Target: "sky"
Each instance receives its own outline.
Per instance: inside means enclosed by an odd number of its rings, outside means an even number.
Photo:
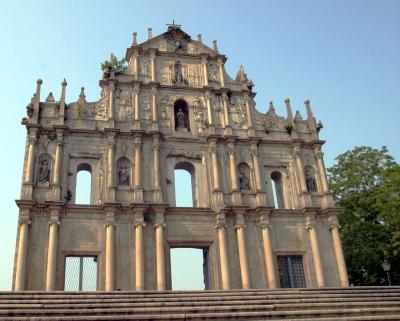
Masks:
[[[214,39],[218,41],[219,51],[228,57],[225,69],[234,78],[241,63],[255,84],[257,109],[266,113],[269,101],[273,101],[278,114],[285,115],[284,98],[290,97],[293,109],[305,114],[304,99],[310,99],[315,117],[325,124],[320,137],[328,142],[324,146],[326,166],[332,166],[336,156],[356,146],[366,145],[378,148],[386,144],[391,155],[400,160],[399,124],[400,116],[400,1],[394,0],[329,0],[230,1],[102,1],[16,1],[0,1],[0,36],[1,42],[0,59],[3,63],[0,85],[0,105],[3,112],[0,134],[1,159],[0,212],[2,216],[0,230],[0,290],[10,290],[15,244],[18,211],[14,200],[19,198],[26,129],[19,123],[25,115],[25,108],[35,90],[36,79],[43,78],[42,101],[50,90],[59,101],[62,79],[67,79],[67,102],[77,101],[80,87],[84,86],[87,100],[92,101],[99,99],[100,64],[113,52],[120,58],[131,44],[131,32],[138,31],[138,42],[146,41],[148,27],[152,27],[154,36],[164,32],[173,19],[182,26],[183,30],[196,39],[198,33],[203,34],[203,42],[211,46]]]

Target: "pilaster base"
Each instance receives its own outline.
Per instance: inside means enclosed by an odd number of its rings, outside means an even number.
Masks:
[[[53,188],[53,201],[61,201],[61,187],[58,185],[54,185]]]
[[[247,132],[249,137],[254,137],[255,136],[255,132],[254,128],[250,127],[251,128],[248,128]]]
[[[267,201],[266,194],[265,192],[257,192],[256,197],[256,202],[258,206],[265,206],[267,205]]]
[[[232,134],[232,130],[231,126],[226,126],[224,130],[224,135],[227,136],[231,136]]]
[[[22,189],[22,197],[20,197],[24,200],[32,200],[33,196],[33,183],[24,183]]]
[[[153,122],[152,126],[152,130],[155,131],[159,131],[159,124],[157,122]]]
[[[321,199],[321,207],[324,208],[329,208],[334,206],[333,196],[331,192],[328,192],[323,195]]]
[[[224,204],[223,193],[220,191],[214,191],[213,196],[213,202],[214,206],[223,206]]]
[[[115,196],[116,194],[115,187],[109,187],[107,190],[107,202],[111,203],[115,202]]]
[[[303,209],[305,207],[310,207],[312,206],[312,202],[311,195],[309,192],[304,192],[300,194],[301,207],[302,205]]]
[[[114,120],[112,119],[108,119],[108,128],[114,128],[115,127]]]
[[[242,196],[240,191],[233,191],[232,194],[232,201],[233,205],[242,205],[242,199],[241,195]]]
[[[210,135],[214,135],[215,133],[215,129],[214,125],[210,125],[208,129],[209,129],[209,133]]]
[[[134,130],[140,130],[140,126],[141,128],[140,124],[140,120],[134,120],[133,127]]]
[[[136,187],[133,193],[133,202],[136,203],[143,203],[143,188],[138,187],[137,189]]]
[[[163,202],[162,191],[161,189],[155,189],[153,192],[153,201],[158,203],[162,203]]]

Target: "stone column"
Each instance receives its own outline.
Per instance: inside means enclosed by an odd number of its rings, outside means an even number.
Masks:
[[[257,201],[257,205],[261,206],[266,205],[266,196],[264,191],[263,193],[262,176],[260,168],[258,153],[258,148],[256,143],[251,144],[251,150],[253,162],[253,164],[255,176],[256,189],[257,193],[256,199]]]
[[[294,149],[293,160],[294,158],[296,172],[297,174],[297,178],[299,185],[299,189],[300,195],[302,199],[303,207],[306,207],[311,205],[311,199],[307,189],[303,165],[302,161],[301,156],[300,146],[295,146]]]
[[[115,145],[114,138],[109,137],[108,146],[107,166],[107,187],[109,188],[113,188],[114,186],[114,151]]]
[[[322,190],[324,193],[329,192],[329,187],[327,178],[326,173],[323,157],[323,153],[321,151],[321,146],[316,146],[314,149],[314,153],[317,160],[317,164],[319,173],[319,175],[321,178]]]
[[[208,80],[207,63],[207,57],[203,57],[202,59],[203,75],[203,84],[204,86],[208,86]]]
[[[114,281],[115,283],[114,276],[114,263],[115,259],[114,250],[115,246],[114,241],[115,243],[114,232],[114,222],[110,221],[108,222],[107,222],[105,226],[106,232],[106,253],[105,276],[105,291],[113,291],[115,288]]]
[[[228,146],[229,161],[230,169],[231,182],[232,190],[232,203],[235,205],[241,205],[241,192],[238,183],[237,171],[236,166],[235,152],[234,147],[234,143],[229,141]]]
[[[242,284],[243,289],[250,289],[251,287],[249,268],[248,261],[246,246],[245,235],[245,226],[246,228],[244,216],[242,212],[238,212],[236,215],[236,223],[235,227],[237,236],[239,256],[240,267]]]
[[[246,94],[244,97],[245,107],[246,107],[248,131],[248,135],[250,136],[254,136],[255,134],[253,126],[252,111],[251,113],[250,99],[248,95]]]
[[[140,87],[137,85],[135,85],[133,91],[134,110],[134,125],[135,129],[139,129],[140,127],[140,114],[139,97]]]
[[[143,249],[143,229],[145,225],[144,220],[143,214],[143,210],[137,209],[135,215],[135,267],[136,291],[140,291],[144,290],[144,259],[143,254],[144,256]]]
[[[162,291],[166,290],[166,286],[165,263],[165,254],[164,233],[164,229],[165,225],[164,220],[164,214],[163,210],[159,210],[161,211],[156,212],[156,217],[155,221],[156,221],[155,227],[156,231],[156,262],[157,266],[156,270],[157,280],[157,290]]]
[[[210,92],[207,91],[205,95],[206,101],[208,121],[209,126],[212,127],[214,126],[213,115],[211,103],[210,98],[211,100],[211,96]]]
[[[153,138],[153,168],[154,188],[154,201],[157,202],[162,202],[162,193],[160,175],[159,153],[160,148],[159,139],[158,135],[154,135]]]
[[[151,82],[155,82],[156,81],[155,78],[155,53],[153,52],[151,52],[150,55],[151,72]]]
[[[114,82],[112,82],[110,83],[109,92],[109,112],[108,116],[109,120],[115,119],[114,118],[114,85],[115,87]]]
[[[152,97],[152,120],[153,124],[157,124],[158,120],[157,109],[157,89],[158,88],[154,87],[151,89]]]
[[[57,259],[58,237],[58,228],[60,224],[58,216],[58,210],[52,210],[49,226],[48,252],[47,257],[46,285],[46,291],[54,291],[56,286],[56,275]]]
[[[61,173],[62,167],[61,169],[62,163],[61,165],[62,157],[62,135],[63,134],[59,133],[56,142],[56,147],[55,158],[53,174],[53,189],[54,187],[53,200],[57,201],[61,200]]]
[[[211,141],[210,144],[210,149],[212,161],[212,167],[213,183],[214,191],[216,190],[220,190],[221,188],[220,183],[219,170],[217,152],[217,145],[216,141]]]
[[[29,134],[29,139],[28,155],[26,169],[25,178],[25,182],[28,183],[33,183],[34,170],[35,150],[35,146],[37,142],[36,133],[37,132],[33,132]]]
[[[135,140],[134,145],[135,143],[135,155],[134,160],[135,158],[134,177],[134,201],[137,202],[142,202],[143,200],[143,192],[142,183],[141,170],[142,148],[141,136],[137,136],[133,139]]]
[[[224,121],[225,129],[229,131],[230,127],[229,116],[229,108],[228,95],[224,92],[222,95],[223,101],[224,119]],[[227,132],[224,134],[231,134],[231,132]]]
[[[342,287],[348,287],[349,285],[348,276],[347,272],[346,265],[342,249],[340,237],[339,232],[339,224],[336,218],[331,217],[329,220],[330,222],[330,226],[329,228],[331,232],[335,253],[336,260],[339,274],[340,283]]]
[[[271,227],[269,219],[269,214],[262,214],[260,221],[260,225],[262,233],[263,244],[265,260],[266,268],[268,283],[269,288],[274,289],[278,287],[277,279],[274,261],[274,256],[272,248],[270,232],[270,227]]]
[[[218,235],[219,250],[220,256],[221,277],[222,285],[222,290],[229,290],[231,286],[230,285],[229,259],[228,258],[228,249],[226,233],[226,221],[224,213],[217,213],[217,223],[216,227]]]
[[[221,88],[224,88],[225,86],[223,70],[223,66],[224,64],[222,60],[223,59],[218,59],[219,72],[220,84]]]
[[[19,236],[17,254],[17,258],[15,274],[15,278],[14,291],[21,291],[25,290],[25,276],[27,256],[29,235],[29,226],[30,222],[29,217],[29,209],[21,209],[21,212],[19,222]]]
[[[317,285],[319,287],[324,287],[325,285],[325,281],[324,277],[322,264],[320,254],[318,241],[316,228],[316,224],[314,215],[311,215],[307,217],[306,224],[306,230],[307,228],[309,234],[312,253],[316,275]]]
[[[135,80],[138,80],[138,62],[139,54],[136,50],[133,54],[133,57],[134,77]]]

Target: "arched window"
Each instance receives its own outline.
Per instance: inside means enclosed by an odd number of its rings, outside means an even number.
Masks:
[[[238,164],[238,179],[239,187],[241,191],[251,191],[252,189],[251,178],[251,174],[250,167],[245,163],[243,162]]]
[[[117,185],[120,186],[131,186],[131,164],[130,160],[126,157],[122,157],[118,159],[117,164]]]
[[[284,199],[283,184],[282,175],[279,171],[275,171],[271,173],[271,176],[272,188],[274,199],[274,204],[275,208],[284,208],[285,206]]]
[[[181,162],[176,165],[174,170],[175,180],[175,201],[177,207],[195,207],[196,205],[195,187],[194,166],[190,163],[185,162]]]
[[[92,169],[90,165],[86,163],[85,163],[78,165],[76,177],[75,200],[75,204],[91,204],[91,197],[92,173]]]
[[[174,106],[175,127],[176,132],[177,131],[190,131],[189,119],[189,115],[187,102],[183,99],[179,99],[175,101]]]
[[[51,172],[52,160],[50,155],[48,154],[41,154],[39,158],[37,173],[37,183],[40,184],[50,184],[51,180]]]
[[[313,167],[308,165],[304,169],[306,184],[308,192],[316,192],[317,190],[317,186],[315,176],[315,171]]]

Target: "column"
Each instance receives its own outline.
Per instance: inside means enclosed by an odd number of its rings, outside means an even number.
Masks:
[[[319,287],[323,287],[325,286],[325,282],[320,254],[317,235],[315,218],[313,216],[309,216],[306,221],[306,229],[308,230],[310,239],[312,254],[316,274],[317,286]]]
[[[138,60],[139,54],[136,50],[133,54],[133,65],[134,79],[137,80],[138,80]]]
[[[246,110],[247,115],[248,127],[250,129],[254,128],[253,127],[253,123],[251,110],[250,103],[250,99],[248,95],[245,95],[244,98]]]
[[[165,254],[164,233],[164,229],[165,225],[164,220],[164,215],[163,211],[156,212],[156,222],[155,226],[156,232],[156,260],[157,268],[156,266],[157,284],[157,290],[162,291],[166,290],[165,262]]]
[[[233,149],[233,143],[229,143],[228,146],[229,149],[228,149],[230,165],[230,170],[232,189],[234,191],[239,190],[237,174],[236,167],[235,152]]]
[[[115,248],[114,239],[114,223],[112,222],[108,222],[105,226],[106,230],[106,253],[105,276],[105,291],[112,291],[115,289],[114,280],[114,246]]]
[[[223,100],[224,118],[224,122],[225,128],[230,127],[229,116],[228,101],[228,97],[226,93],[223,93],[222,96]]]
[[[208,86],[208,80],[207,63],[207,57],[203,57],[202,59],[203,75],[203,84],[204,86]]]
[[[223,59],[218,59],[219,73],[220,84],[221,88],[224,88],[225,86],[223,70],[223,66],[224,64],[222,60]]]
[[[300,148],[299,146],[295,146],[294,148],[294,152],[293,156],[295,164],[295,167],[297,175],[297,179],[299,186],[299,194],[300,192],[303,207],[307,207],[307,206],[311,205],[311,198],[308,192],[306,184],[303,166],[301,156]]]
[[[143,216],[143,212],[138,210],[135,214],[135,271],[136,287],[136,291],[140,291],[144,290],[144,269],[143,248],[143,227],[145,226]]]
[[[263,187],[262,186],[262,181],[260,169],[259,165],[258,154],[258,149],[257,144],[252,144],[251,147],[251,151],[253,160],[253,164],[254,168],[256,185],[257,192],[262,191]]]
[[[262,233],[262,235],[264,252],[266,268],[268,283],[269,288],[273,289],[278,287],[275,267],[274,260],[274,256],[272,248],[270,230],[269,214],[265,214],[261,216],[260,224]]]
[[[139,86],[135,86],[133,91],[134,109],[134,119],[135,123],[139,122],[140,124],[140,115],[139,98],[139,94],[140,90]]]
[[[56,274],[57,258],[58,236],[58,228],[60,223],[58,219],[58,211],[54,210],[51,215],[52,217],[49,223],[49,230],[48,249],[47,260],[46,283],[46,291],[54,291],[55,289]]]
[[[211,96],[210,92],[206,92],[205,98],[206,98],[207,113],[208,117],[208,123],[210,127],[214,126],[213,117],[211,102],[210,100]]]
[[[135,158],[134,171],[134,202],[139,202],[139,203],[143,202],[143,198],[142,177],[141,170],[142,150],[142,146],[141,137],[136,135],[134,144],[135,146],[135,153],[134,160]]]
[[[346,265],[342,249],[340,237],[339,232],[339,225],[336,219],[336,218],[330,220],[330,229],[332,236],[333,243],[334,247],[336,260],[339,274],[339,278],[341,286],[344,287],[348,287],[349,285],[348,276],[347,272]]]
[[[58,137],[59,136],[56,142],[55,162],[53,176],[53,184],[59,186],[60,184],[61,161],[62,157],[62,137],[59,133]]]
[[[152,119],[153,123],[157,123],[158,119],[157,110],[157,89],[158,88],[154,87],[151,89],[152,97]]]
[[[156,81],[155,78],[155,53],[153,52],[151,52],[150,55],[151,72],[151,82],[155,82]]]
[[[219,170],[217,154],[217,145],[216,141],[212,141],[210,144],[210,148],[212,161],[212,170],[213,178],[214,190],[219,190],[221,189],[220,185]]]
[[[230,278],[229,267],[228,250],[226,232],[226,221],[224,213],[217,213],[217,225],[216,225],[218,237],[219,248],[220,258],[221,276],[222,286],[222,290],[230,290]]]
[[[29,139],[28,156],[26,168],[25,178],[25,182],[29,183],[33,183],[34,169],[35,148],[35,147],[37,140],[36,136],[36,132],[34,132],[29,134]]]
[[[329,192],[329,188],[328,181],[326,176],[326,172],[324,163],[323,158],[323,154],[321,151],[321,146],[317,146],[314,150],[315,156],[317,160],[317,164],[319,173],[319,175],[321,178],[322,189],[324,193]]]
[[[113,119],[114,117],[114,96],[113,98],[114,90],[114,85],[113,81],[110,85],[109,92],[109,113],[108,117],[109,119]]]
[[[107,167],[107,184],[108,188],[110,188],[114,187],[114,145],[115,147],[114,139],[109,138],[108,147]]]
[[[243,213],[236,213],[236,225],[235,227],[237,236],[239,256],[240,267],[242,284],[242,289],[250,289],[251,287],[250,281],[250,277],[247,254],[245,236],[245,227],[246,227]]]
[[[19,221],[19,237],[17,253],[17,258],[15,275],[15,280],[14,291],[21,291],[25,290],[25,277],[26,265],[28,245],[29,233],[29,223],[30,225],[29,217],[21,217]],[[29,211],[27,214],[29,215]],[[30,210],[25,210],[28,211]]]
[[[153,181],[154,187],[154,201],[157,202],[162,202],[162,193],[160,177],[159,151],[160,149],[159,139],[158,135],[154,135],[153,142],[153,175],[154,183]]]

